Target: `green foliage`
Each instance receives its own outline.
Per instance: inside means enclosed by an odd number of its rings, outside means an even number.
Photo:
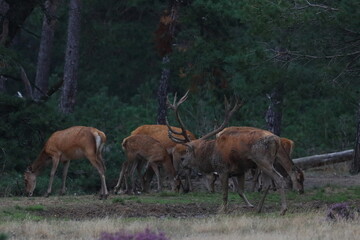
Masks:
[[[2,94],[0,97],[0,137],[1,159],[0,163],[4,172],[6,172],[11,169],[21,172],[25,169],[26,165],[30,164],[31,160],[35,158],[40,151],[43,143],[47,137],[61,126],[62,117],[57,113],[55,109],[44,104],[37,104],[23,100],[25,99],[15,98]]]
[[[1,209],[0,212],[0,219],[5,222],[5,221],[9,221],[13,220],[17,221],[30,220],[38,221],[43,219],[44,218],[37,215],[36,214],[37,211],[43,211],[41,210],[36,208],[32,210],[26,209],[26,207],[19,206],[15,206],[15,207],[5,209]]]
[[[4,240],[8,239],[8,235],[7,235],[4,233],[0,233],[0,240]]]
[[[112,203],[118,203],[122,205],[126,204],[125,203],[125,200],[123,198],[117,197],[118,198],[113,198],[112,201]]]
[[[25,210],[30,211],[44,211],[45,209],[45,207],[41,205],[31,205],[33,206],[29,206],[25,208]]]

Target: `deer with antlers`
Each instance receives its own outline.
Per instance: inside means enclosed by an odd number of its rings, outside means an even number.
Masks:
[[[282,176],[274,169],[273,164],[277,158],[286,158],[286,154],[280,146],[280,138],[272,133],[263,130],[251,131],[247,133],[235,135],[222,135],[214,140],[209,140],[209,138],[215,135],[224,129],[233,113],[243,105],[236,102],[232,110],[225,100],[226,106],[225,117],[223,122],[218,128],[198,139],[191,141],[184,136],[185,140],[177,138],[172,134],[180,132],[173,131],[168,124],[169,135],[173,141],[186,145],[186,153],[182,158],[182,165],[186,168],[195,168],[202,172],[207,173],[217,172],[222,185],[223,195],[223,202],[221,208],[225,212],[227,208],[228,192],[228,180],[230,176],[236,176],[239,183],[237,189],[238,194],[240,195],[248,206],[253,207],[246,198],[243,191],[244,189],[245,172],[250,169],[257,167],[273,179],[276,185],[280,187],[279,191],[281,196],[281,215],[285,214],[287,207],[285,193],[285,182]],[[175,98],[173,108],[183,133],[185,133],[185,129],[184,125],[179,117],[178,108],[187,98],[187,92],[177,103]]]
[[[75,126],[70,128],[53,133],[48,139],[38,157],[26,170],[24,174],[25,188],[28,196],[32,196],[36,185],[36,179],[45,165],[51,160],[52,166],[47,192],[45,193],[45,197],[49,196],[52,190],[52,185],[55,173],[60,162],[64,163],[63,173],[61,194],[65,194],[66,189],[65,184],[69,166],[71,160],[85,158],[87,158],[90,162],[97,170],[100,176],[101,182],[100,198],[107,198],[108,194],[105,177],[105,167],[101,152],[106,141],[106,135],[101,131],[95,128],[82,126]]]
[[[116,193],[120,187],[120,185],[123,178],[125,180],[126,190],[128,191],[127,177],[129,170],[132,184],[132,191],[135,191],[135,170],[138,169],[138,175],[140,178],[142,188],[144,188],[144,184],[141,171],[143,165],[149,165],[154,171],[156,175],[157,179],[158,187],[158,191],[162,190],[158,165],[162,165],[171,180],[172,190],[177,191],[179,190],[181,183],[172,164],[171,159],[168,153],[161,143],[156,140],[148,135],[143,135],[139,134],[130,136],[124,139],[122,143],[122,147],[124,151],[126,156],[126,160],[123,165],[119,178],[118,182],[114,189]]]

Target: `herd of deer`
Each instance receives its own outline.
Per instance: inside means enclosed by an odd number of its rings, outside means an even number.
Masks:
[[[223,123],[216,129],[197,139],[194,134],[187,130],[180,118],[178,108],[187,98],[187,92],[178,102],[175,95],[173,105],[168,100],[168,106],[175,111],[176,120],[180,123],[180,128],[168,125],[143,125],[134,130],[131,135],[123,140],[122,147],[125,153],[126,159],[122,166],[118,182],[114,189],[116,194],[124,182],[126,192],[135,191],[135,170],[139,173],[142,190],[147,191],[149,179],[147,172],[152,169],[157,178],[158,191],[161,191],[161,178],[158,166],[162,166],[169,177],[173,191],[178,191],[181,187],[186,191],[192,191],[191,176],[191,171],[199,172],[209,178],[214,192],[215,173],[220,178],[223,194],[222,211],[226,211],[228,198],[229,178],[233,181],[235,190],[244,201],[248,207],[253,207],[244,194],[245,174],[250,169],[253,173],[253,178],[257,181],[266,181],[265,192],[257,210],[260,211],[269,187],[277,188],[281,196],[281,215],[285,214],[287,207],[285,193],[285,189],[288,185],[302,194],[304,190],[303,184],[304,180],[303,172],[295,166],[290,157],[293,149],[293,142],[288,139],[279,137],[268,131],[251,127],[229,127],[225,128],[234,112],[243,105],[236,100],[233,107],[225,100],[225,115]],[[105,167],[101,153],[106,140],[105,134],[96,128],[77,126],[53,133],[45,144],[37,159],[27,168],[24,175],[26,193],[31,197],[36,185],[36,178],[47,161],[51,159],[52,166],[48,188],[45,197],[51,193],[53,179],[59,162],[64,162],[61,194],[65,193],[65,183],[70,160],[82,158],[87,158],[98,171],[101,181],[100,198],[106,198],[109,194],[105,179]],[[180,179],[185,176],[185,187]],[[129,187],[128,180],[130,176],[131,182],[131,187]],[[215,136],[215,140],[210,138]]]

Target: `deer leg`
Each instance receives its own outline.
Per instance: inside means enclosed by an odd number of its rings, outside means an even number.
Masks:
[[[258,182],[260,171],[257,167],[254,171],[255,172],[251,171],[252,175],[252,182],[251,191],[254,192],[255,192],[256,186],[259,182]]]
[[[103,161],[95,155],[94,158],[91,154],[87,154],[86,156],[89,160],[92,165],[96,168],[100,176],[101,186],[100,195],[100,199],[106,199],[109,194],[107,189],[105,175],[105,167]]]
[[[44,197],[48,197],[50,194],[52,190],[52,186],[54,177],[59,164],[60,156],[53,156],[52,159],[52,167],[50,175],[48,188],[46,194],[45,192]]]
[[[210,192],[213,193],[215,192],[215,183],[218,177],[217,173],[213,172],[212,174],[211,172],[210,179],[210,187],[209,185],[210,189]]]
[[[264,202],[269,190],[271,186],[272,185],[268,185],[265,189],[265,191],[261,200],[259,203],[258,207],[257,208],[257,212],[260,213],[261,213]]]
[[[185,169],[184,172],[185,170],[186,187],[184,188],[184,192],[192,192],[193,190],[193,188],[191,180],[191,169]]]
[[[157,178],[158,188],[158,192],[161,192],[162,191],[161,180],[159,169],[157,164],[155,163],[149,163],[155,174]]]
[[[131,165],[129,162],[124,169],[123,175],[123,179],[125,184],[125,188],[124,192],[126,193],[130,193],[128,192],[131,191],[129,185],[128,180],[129,182],[129,175],[128,177],[129,171],[129,167],[130,169]]]
[[[97,157],[97,159],[99,159],[102,169],[101,181],[102,189],[103,195],[102,193],[102,198],[105,199],[107,198],[109,194],[106,183],[105,172],[106,169],[103,158],[102,157],[100,153]]]
[[[101,144],[98,151],[96,155],[96,161],[99,167],[102,171],[102,174],[100,175],[101,181],[101,191],[100,189],[101,194],[100,198],[102,199],[106,199],[109,194],[107,189],[105,177],[105,173],[106,169],[103,158],[101,152],[104,145],[105,144]]]
[[[135,194],[136,192],[135,174],[135,170],[137,169],[139,162],[140,161],[135,161],[131,167],[130,174],[131,178],[131,182],[132,186],[131,184],[132,188],[131,186],[131,192]]]
[[[65,162],[64,165],[63,171],[62,182],[62,187],[60,193],[60,195],[64,195],[66,191],[66,180],[67,176],[70,163],[70,160],[69,160]]]
[[[141,187],[141,191],[145,191],[145,183],[144,178],[142,172],[142,168],[145,163],[144,162],[140,162],[142,163],[138,164],[137,169],[138,176],[140,180]],[[145,173],[147,168],[148,168],[148,164],[146,164],[145,169]]]
[[[219,210],[220,213],[226,213],[228,209],[227,210],[228,198],[228,181],[229,177],[228,173],[222,173],[218,175],[220,176],[219,177],[221,182],[223,193],[223,198],[222,196],[223,202]]]
[[[233,179],[234,186],[236,190],[239,195],[244,201],[246,203],[247,207],[249,207],[253,208],[254,206],[249,202],[244,193],[245,183],[245,174],[242,174],[239,176],[231,178]]]
[[[286,197],[285,192],[285,181],[281,174],[277,172],[273,166],[269,163],[268,165],[262,169],[264,173],[268,175],[274,181],[277,186],[279,186],[279,191],[281,198],[281,210],[280,214],[283,215],[286,213],[287,209]]]
[[[148,167],[148,165],[146,169],[145,168],[145,173],[143,174],[144,184],[144,192],[149,192],[150,188],[150,184],[152,180],[154,173],[153,169]]]
[[[118,181],[115,187],[114,188],[114,193],[119,193],[119,191],[121,187],[121,185],[124,179],[124,176],[128,163],[126,160],[125,162],[123,162],[120,173]],[[126,190],[127,188],[127,183],[125,179]]]

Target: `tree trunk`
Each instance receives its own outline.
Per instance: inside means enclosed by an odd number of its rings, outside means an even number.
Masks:
[[[358,174],[360,171],[360,105],[359,103],[358,116],[358,122],[356,136],[356,140],[354,150],[355,151],[352,166],[350,172],[352,174]]]
[[[64,76],[64,81],[60,103],[60,112],[67,114],[73,112],[75,106],[77,89],[77,84],[79,56],[79,49],[80,27],[80,10],[81,0],[70,0],[69,15],[68,31],[66,51],[65,57]]]
[[[6,93],[6,80],[8,80],[4,77],[0,75],[0,93]]]
[[[346,150],[346,151],[330,153],[305,157],[294,159],[293,160],[294,164],[299,167],[305,170],[311,168],[331,164],[352,160],[354,155],[354,150]]]
[[[9,22],[9,21],[6,17],[7,12],[9,11],[9,7],[8,3],[4,0],[0,0],[0,21],[1,25],[0,38],[0,45],[5,45],[6,42],[8,38]]]
[[[167,108],[166,103],[168,91],[168,84],[170,75],[170,71],[168,68],[167,63],[169,63],[169,57],[165,56],[162,61],[164,65],[162,71],[161,78],[159,84],[157,95],[158,103],[159,104],[158,109],[157,120],[157,124],[161,124],[165,125],[166,123]]]
[[[282,112],[283,92],[283,84],[282,84],[273,89],[273,90],[271,94],[267,95],[270,101],[270,103],[268,109],[266,113],[265,119],[267,123],[267,127],[269,131],[270,131],[276,135],[280,136],[281,132]]]
[[[169,56],[172,51],[172,46],[175,32],[175,28],[177,17],[178,12],[179,2],[175,0],[171,0],[169,10],[164,11],[164,13],[160,20],[158,28],[155,33],[156,39],[155,43],[157,50],[159,54],[162,58],[163,67],[157,93],[157,99],[159,104],[158,108],[157,119],[157,124],[166,124],[166,119],[167,109],[166,102],[168,91],[168,87],[170,75],[170,70],[168,67],[170,61]]]
[[[34,97],[37,101],[45,97],[48,90],[49,84],[50,67],[51,61],[51,56],[53,45],[55,26],[57,21],[56,12],[61,0],[47,0],[45,3],[44,16],[42,30],[40,46],[38,56],[37,69],[36,73],[35,84],[37,87],[34,92]]]

